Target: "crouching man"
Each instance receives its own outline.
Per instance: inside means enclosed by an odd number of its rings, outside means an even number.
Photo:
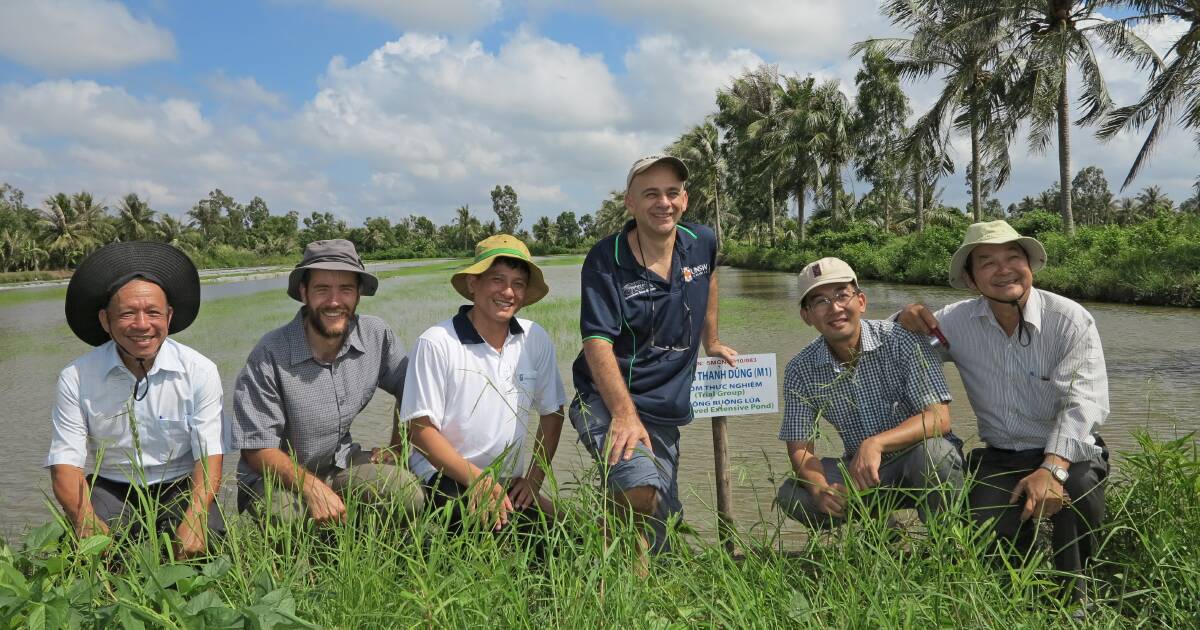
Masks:
[[[562,427],[565,390],[557,369],[556,354],[548,333],[536,323],[516,316],[522,307],[540,300],[549,292],[542,273],[521,241],[509,235],[496,235],[477,244],[474,264],[452,275],[451,284],[458,293],[473,303],[461,307],[456,315],[424,331],[416,341],[408,367],[400,414],[401,422],[408,422],[409,438],[414,449],[409,461],[412,471],[423,480],[432,506],[439,507],[465,499],[469,510],[490,528],[499,529],[508,523],[513,513],[534,509],[553,514],[552,505],[539,493],[558,446]],[[531,462],[524,476],[518,466],[531,412],[540,415]],[[456,508],[451,527],[460,527],[461,511]]]
[[[899,491],[867,495],[875,507],[915,507],[922,518],[954,501],[963,484],[961,443],[950,431],[949,403],[951,398],[937,355],[922,339],[890,321],[862,320],[867,304],[866,294],[858,287],[855,271],[838,258],[824,258],[806,266],[800,273],[801,318],[822,333],[789,362],[785,371],[785,411],[779,437],[786,442],[795,477],[787,479],[778,491],[777,503],[789,517],[815,527],[828,527],[846,518],[848,483],[860,490],[879,488]],[[841,458],[815,456],[814,441],[819,417],[826,420],[837,430],[845,449]]]
[[[360,297],[376,294],[378,278],[367,272],[350,241],[339,239],[313,242],[307,246],[301,261],[289,276],[287,295],[304,304],[289,323],[262,336],[235,381],[233,441],[243,456],[239,465],[239,510],[251,509],[286,522],[308,517],[322,524],[346,519],[345,494],[352,493],[367,503],[386,504],[395,502],[407,513],[416,513],[424,504],[423,493],[409,472],[385,449],[364,450],[350,435],[351,424],[371,400],[377,388],[395,396],[402,392],[406,357],[402,344],[381,318],[355,313]]]
[[[149,530],[173,535],[175,557],[191,557],[204,553],[211,533],[224,533],[224,523],[215,499],[220,482],[223,453],[222,387],[215,364],[200,353],[167,337],[186,329],[197,317],[200,303],[199,275],[187,255],[164,243],[134,241],[109,244],[87,257],[74,273],[66,294],[66,316],[73,333],[95,348],[66,367],[60,375],[52,414],[53,436],[46,464],[51,470],[54,495],[80,538],[96,533],[137,534]]]

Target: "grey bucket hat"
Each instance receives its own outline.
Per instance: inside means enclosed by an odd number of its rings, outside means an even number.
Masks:
[[[338,271],[350,271],[358,274],[359,278],[361,295],[370,296],[375,295],[378,285],[377,277],[367,272],[352,242],[343,239],[313,241],[306,247],[301,261],[289,276],[287,294],[295,300],[302,301],[298,288],[306,270],[316,269]]]

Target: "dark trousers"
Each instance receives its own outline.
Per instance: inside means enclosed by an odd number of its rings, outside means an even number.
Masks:
[[[1019,481],[1036,470],[1045,458],[1042,449],[1012,451],[988,447],[973,450],[968,457],[968,469],[974,472],[974,482],[969,493],[969,501],[973,516],[978,523],[983,524],[991,520],[998,539],[1008,542],[1019,556],[1017,562],[1034,547],[1039,520],[1034,518],[1020,522],[1023,500],[1010,505],[1011,494]],[[1101,453],[1087,460],[1072,463],[1068,470],[1069,476],[1065,486],[1071,503],[1049,519],[1052,529],[1051,538],[1054,567],[1063,573],[1078,574],[1085,568],[1098,542],[1096,535],[1105,514],[1104,490],[1109,470],[1107,450],[1102,440],[1097,438]],[[1077,578],[1070,578],[1066,584],[1073,589],[1072,598],[1077,599],[1082,596],[1082,587]]]
[[[88,479],[93,510],[111,529],[118,531],[128,529],[128,534],[135,536],[144,535],[148,519],[155,507],[153,527],[155,533],[166,532],[172,536],[190,504],[192,496],[192,476],[186,476],[176,480],[139,487],[93,475]],[[225,533],[225,524],[215,497],[208,507],[208,531],[219,536]]]
[[[468,487],[461,484],[449,476],[434,474],[430,479],[423,482],[423,487],[427,500],[427,506],[432,510],[440,510],[448,507],[450,514],[448,525],[450,532],[459,533],[463,530],[463,523],[468,507]],[[522,510],[518,510],[511,514],[509,522],[501,531],[514,531],[520,535],[531,535],[538,530],[537,524],[544,517],[536,502]]]

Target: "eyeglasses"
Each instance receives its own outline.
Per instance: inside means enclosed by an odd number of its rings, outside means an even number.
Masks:
[[[846,307],[854,297],[862,292],[854,288],[848,290],[841,290],[835,293],[832,298],[824,296],[814,297],[808,301],[807,308],[814,311],[828,309],[833,303],[841,307]]]

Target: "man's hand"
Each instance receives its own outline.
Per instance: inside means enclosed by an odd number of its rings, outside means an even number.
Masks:
[[[827,484],[817,486],[813,486],[811,491],[817,502],[817,507],[823,512],[835,517],[842,518],[845,516],[846,501],[847,489],[842,483],[835,483],[831,485]]]
[[[860,491],[880,485],[879,469],[882,457],[882,449],[874,439],[868,438],[861,443],[857,452],[850,464],[849,469],[853,483]]]
[[[898,323],[904,328],[911,332],[927,336],[931,335],[934,329],[938,328],[939,324],[931,311],[922,304],[911,304],[901,310],[898,319]]]
[[[370,463],[375,464],[389,464],[394,465],[396,462],[396,456],[394,451],[390,448],[384,448],[376,447],[372,449],[370,457]]]
[[[1057,481],[1049,471],[1043,468],[1039,468],[1018,482],[1010,499],[1010,504],[1015,504],[1024,496],[1024,502],[1020,520],[1025,521],[1032,517],[1043,518],[1050,518],[1061,510],[1065,505],[1069,505],[1070,498],[1062,484]]]
[[[493,529],[498,530],[508,523],[510,514],[513,510],[513,504],[504,488],[490,474],[484,474],[477,477],[468,492],[468,510],[473,514],[479,515],[483,521]]]
[[[175,559],[189,559],[203,554],[206,550],[206,534],[203,519],[208,515],[199,516],[189,512],[181,520],[176,530],[176,541],[174,547]]]
[[[522,477],[512,479],[508,492],[508,496],[513,506],[517,510],[523,510],[528,508],[536,502],[540,489],[540,484],[536,484],[528,478]]]
[[[621,460],[628,460],[632,458],[635,448],[641,443],[648,451],[652,451],[652,446],[648,433],[639,418],[635,415],[627,418],[613,417],[609,430],[606,442],[608,446],[608,465],[615,465]]]
[[[306,478],[303,495],[310,517],[319,524],[324,524],[345,521],[346,509],[341,497],[327,485],[314,477],[310,476]]]
[[[735,357],[739,354],[736,350],[718,341],[706,347],[705,351],[708,356],[721,358],[731,367],[735,367]]]

